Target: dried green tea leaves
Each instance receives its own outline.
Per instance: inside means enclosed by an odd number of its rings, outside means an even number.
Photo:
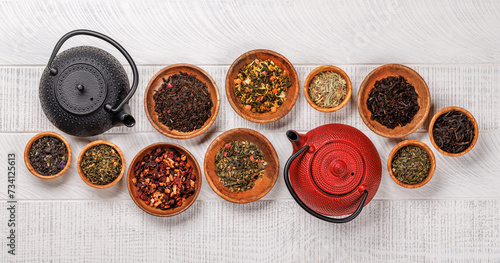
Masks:
[[[312,80],[309,86],[308,92],[311,99],[317,106],[324,108],[331,108],[339,106],[345,99],[347,94],[347,84],[345,79],[339,74],[332,71],[324,71],[317,74]]]
[[[251,189],[255,186],[255,181],[263,176],[265,167],[267,164],[264,159],[264,155],[257,145],[247,141],[231,141],[233,142],[226,143],[218,152],[215,157],[215,171],[219,178],[220,182],[232,192],[243,192]]]
[[[101,185],[106,185],[114,181],[118,177],[121,172],[122,168],[122,160],[117,150],[110,146],[105,144],[101,144],[92,147],[85,152],[81,160],[80,166],[81,170],[85,176],[92,184]]]
[[[417,146],[412,145],[408,145],[398,150],[393,159],[391,164],[393,175],[401,182],[407,184],[416,184],[420,183],[426,179],[429,174],[431,167],[431,161],[429,156],[427,152],[423,149]]]

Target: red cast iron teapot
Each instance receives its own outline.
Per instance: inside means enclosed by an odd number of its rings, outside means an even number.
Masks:
[[[303,136],[292,130],[287,131],[286,135],[292,144],[294,153],[285,164],[284,175],[286,185],[292,196],[301,207],[314,216],[325,221],[336,223],[343,223],[351,221],[361,212],[363,207],[371,201],[378,189],[381,179],[382,166],[379,155],[375,147],[368,137],[356,128],[341,124],[328,124],[315,128]],[[350,215],[342,218],[334,218],[331,216],[344,216]]]

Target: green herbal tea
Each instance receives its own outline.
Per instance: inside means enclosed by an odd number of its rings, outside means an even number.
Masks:
[[[312,80],[310,85],[308,91],[312,101],[318,106],[324,108],[331,108],[339,106],[345,99],[347,94],[347,87],[346,80],[339,74],[332,71],[325,71],[317,74]]]
[[[397,179],[403,183],[408,184],[417,184],[425,180],[429,174],[431,166],[430,158],[427,152],[423,149],[417,146],[412,145],[408,145],[398,150],[394,157],[392,161],[392,170],[393,174]]]
[[[267,164],[264,159],[264,155],[257,145],[247,141],[231,141],[233,142],[226,143],[218,152],[215,157],[215,171],[219,178],[220,182],[232,192],[243,192],[251,189],[255,186],[255,181],[263,176],[265,167]]]
[[[85,152],[82,158],[80,166],[82,171],[85,176],[91,183],[99,185],[106,185],[114,181],[118,177],[121,172],[122,166],[122,160],[118,152],[112,147],[108,145],[102,144],[91,147]]]
[[[59,139],[55,137],[49,136],[45,136],[40,138],[33,142],[29,150],[28,156],[31,165],[36,172],[41,175],[48,176],[55,175],[62,171],[66,165],[68,160],[68,150],[65,144]]]

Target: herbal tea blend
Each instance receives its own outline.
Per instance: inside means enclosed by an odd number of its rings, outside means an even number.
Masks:
[[[317,74],[312,80],[309,86],[309,95],[314,103],[318,106],[324,108],[331,108],[339,106],[344,100],[346,96],[347,92],[347,87],[346,80],[339,74],[332,71],[325,71]]]
[[[427,152],[423,149],[417,146],[412,145],[408,145],[398,150],[393,159],[391,165],[393,174],[397,179],[403,183],[408,184],[417,184],[425,180],[429,174],[431,166],[430,158]]]
[[[68,150],[66,146],[63,141],[58,138],[50,136],[45,136],[40,138],[33,142],[29,150],[29,161],[31,165],[36,172],[41,175],[48,176],[55,175],[64,169],[67,163],[68,159]]]
[[[459,153],[465,151],[471,144],[474,139],[475,133],[475,129],[472,122],[465,113],[456,110],[452,110],[439,116],[436,120],[432,129],[434,140],[437,146],[444,151],[450,153]]]
[[[368,109],[371,113],[371,119],[376,121],[390,129],[393,129],[398,126],[404,126],[412,121],[413,117],[416,115],[420,108],[418,104],[418,95],[416,92],[414,87],[402,76],[390,76],[383,79],[376,81],[374,87],[370,92],[366,102]]]
[[[193,172],[193,168],[187,160],[186,156],[181,154],[174,149],[164,149],[159,147],[154,149],[143,158],[143,160],[137,163],[134,168],[134,177],[131,182],[137,187],[136,195],[148,205],[163,210],[172,209],[181,206],[188,197],[194,194],[197,186],[196,180],[196,176]]]
[[[214,105],[207,87],[205,83],[195,77],[197,75],[190,75],[182,73],[171,75],[168,79],[164,79],[160,89],[152,96],[155,104],[154,109],[158,116],[158,120],[169,128],[173,130],[184,132],[190,132],[201,128],[204,124],[211,116],[211,109]]]
[[[92,183],[98,185],[106,185],[114,181],[118,177],[121,172],[122,168],[122,160],[119,153],[112,147],[108,145],[104,144],[100,144],[90,148],[83,154],[80,165],[81,170],[87,179]]]
[[[286,99],[286,93],[291,84],[287,75],[287,72],[270,60],[264,60],[256,59],[241,69],[234,81],[235,85],[235,95],[240,104],[244,105],[245,109],[254,112],[262,113],[269,112],[276,112]]]
[[[243,192],[251,189],[255,186],[255,181],[263,176],[265,167],[267,164],[264,159],[264,155],[257,145],[247,141],[231,141],[233,142],[226,143],[218,152],[215,157],[215,171],[221,181],[225,187],[228,187],[231,192]]]

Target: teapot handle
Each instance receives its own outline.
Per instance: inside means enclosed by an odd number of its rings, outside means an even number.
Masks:
[[[138,70],[133,60],[126,50],[117,42],[109,37],[105,35],[98,32],[83,29],[79,29],[67,33],[59,40],[54,49],[47,65],[50,70],[50,75],[55,75],[58,73],[58,69],[51,67],[52,63],[60,49],[65,41],[74,36],[79,35],[86,35],[95,37],[103,40],[107,42],[119,50],[122,54],[127,60],[131,67],[133,76],[133,80],[130,91],[123,100],[117,107],[113,108],[113,106],[107,103],[104,107],[105,110],[111,113],[114,113],[122,109],[123,106],[128,103],[130,99],[134,94],[137,88],[139,75]]]
[[[323,215],[318,213],[314,211],[301,201],[291,186],[289,170],[292,162],[298,157],[301,153],[310,148],[309,146],[304,146],[292,155],[287,161],[285,165],[284,171],[284,175],[285,183],[290,193],[297,203],[306,211],[312,215],[322,220],[333,223],[346,223],[352,220],[358,216],[362,210],[364,206],[368,196],[368,191],[364,189],[364,194],[360,204],[353,214],[349,215],[348,217],[342,218],[334,218]]]

